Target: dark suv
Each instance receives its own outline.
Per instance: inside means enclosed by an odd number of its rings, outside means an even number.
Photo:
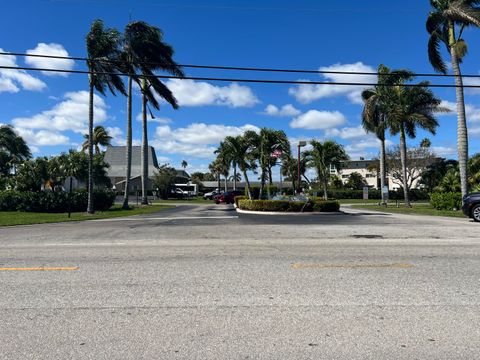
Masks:
[[[463,208],[462,206],[463,213],[477,222],[480,222],[480,192],[475,192],[477,193],[472,193],[465,196],[463,200]]]

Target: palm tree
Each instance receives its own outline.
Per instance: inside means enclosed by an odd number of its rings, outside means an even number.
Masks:
[[[432,144],[430,140],[431,139],[425,138],[421,140],[420,145],[421,148],[430,148]]]
[[[212,174],[216,177],[217,181],[217,186],[219,192],[221,187],[220,182],[220,174],[221,168],[219,163],[217,159],[216,159],[210,164],[209,165],[209,169]]]
[[[367,89],[362,92],[362,97],[364,101],[364,108],[362,114],[362,126],[366,132],[374,134],[380,140],[380,175],[382,202],[385,205],[387,201],[386,194],[383,190],[386,185],[386,169],[385,132],[388,127],[385,104],[387,101],[386,97],[388,96],[389,86],[401,83],[412,78],[413,73],[407,70],[391,70],[381,63],[378,68],[378,84],[373,88]]]
[[[163,32],[158,28],[141,21],[130,22],[126,27],[124,39],[125,43],[123,57],[127,60],[129,73],[131,74],[129,81],[129,93],[127,122],[127,183],[131,172],[131,84],[132,80],[136,81],[140,87],[142,95],[142,204],[148,204],[147,195],[148,167],[148,143],[147,120],[147,103],[157,110],[160,108],[159,102],[157,96],[167,101],[174,109],[178,109],[178,105],[177,101],[170,90],[155,75],[155,71],[164,71],[176,76],[184,76],[183,71],[173,59],[174,49],[163,41]],[[128,207],[128,188],[126,183],[126,188],[124,202],[124,207]]]
[[[265,185],[267,176],[271,178],[272,158],[272,153],[278,150],[284,154],[290,153],[290,143],[284,131],[266,128],[262,128],[259,134],[252,132],[247,133],[248,140],[252,146],[252,153],[259,162],[260,172],[260,181],[261,181],[259,197],[262,199],[264,194]]]
[[[10,169],[20,162],[31,158],[32,156],[29,148],[24,139],[15,132],[14,128],[10,125],[2,125],[0,128],[0,151],[6,155],[4,157],[7,163],[5,167],[10,171]]]
[[[182,160],[181,165],[181,167],[185,170],[188,165],[188,164],[186,160]]]
[[[88,199],[87,212],[91,214],[94,212],[93,201],[93,146],[94,104],[94,89],[103,95],[105,95],[107,89],[114,95],[117,90],[126,96],[124,84],[120,76],[115,74],[119,68],[118,61],[120,53],[119,49],[120,35],[118,31],[114,29],[105,29],[102,20],[96,20],[92,23],[90,31],[86,37],[86,43],[88,56],[87,63],[89,71],[89,114],[88,137],[89,141],[88,154]]]
[[[241,180],[241,175],[236,173],[237,166],[242,173],[246,183],[247,195],[251,200],[251,188],[248,176],[247,171],[255,169],[255,162],[250,152],[252,143],[248,140],[257,135],[254,131],[248,131],[242,136],[227,136],[221,144],[217,151],[222,157],[226,158],[228,163],[233,166],[234,172],[232,177],[234,184],[234,190],[236,190],[236,182]]]
[[[341,169],[342,161],[350,160],[345,151],[344,147],[334,141],[328,140],[322,143],[313,139],[310,143],[312,146],[312,150],[305,151],[308,162],[308,166],[316,169],[318,180],[323,184],[324,198],[326,201],[328,198],[328,184],[331,174],[331,168]]]
[[[297,191],[300,186],[297,186],[298,178],[298,160],[295,156],[291,156],[291,154],[285,154],[282,158],[282,175],[286,177],[286,180],[290,180],[292,182],[292,186],[293,192]],[[307,162],[308,160],[306,156],[307,155],[304,151],[301,156],[300,163],[300,185],[303,178],[308,184],[311,181],[305,175],[307,168]]]
[[[100,152],[100,147],[98,146],[110,146],[112,138],[104,127],[99,125],[100,126],[95,126],[93,133],[93,145],[95,149],[95,154],[99,154]],[[88,151],[89,147],[89,136],[90,135],[86,134],[84,136],[85,140],[82,146],[82,151]]]
[[[429,82],[422,82],[416,87],[397,86],[390,89],[387,117],[390,128],[390,134],[395,135],[400,134],[400,154],[402,166],[402,176],[405,201],[405,206],[410,207],[409,195],[407,183],[407,152],[406,137],[415,138],[417,126],[435,135],[438,124],[434,114],[438,112],[446,112],[449,110],[440,107],[441,100],[435,97],[434,93],[428,88]]]
[[[426,24],[427,30],[430,35],[428,46],[429,61],[436,71],[445,74],[447,73],[447,66],[441,55],[440,46],[442,42],[449,53],[456,84],[457,114],[457,139],[458,157],[461,180],[461,189],[463,197],[468,191],[468,136],[466,120],[463,81],[461,73],[460,65],[467,52],[467,46],[465,41],[462,37],[464,29],[469,26],[473,26],[480,27],[480,2],[477,0],[430,0],[432,10],[429,15]]]

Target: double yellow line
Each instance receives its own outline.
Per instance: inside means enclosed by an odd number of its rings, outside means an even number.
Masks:
[[[0,271],[74,271],[79,269],[79,267],[0,267]]]

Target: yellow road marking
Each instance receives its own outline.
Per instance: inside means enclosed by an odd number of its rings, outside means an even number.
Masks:
[[[402,263],[382,264],[311,264],[295,263],[290,266],[294,269],[316,269],[339,268],[355,269],[360,268],[411,268],[415,266],[411,264]]]
[[[0,271],[74,271],[79,269],[79,267],[0,267]]]

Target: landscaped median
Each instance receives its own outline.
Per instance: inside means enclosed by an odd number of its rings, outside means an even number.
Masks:
[[[237,206],[237,210],[241,212],[275,213],[293,214],[306,213],[337,213],[340,209],[340,204],[336,201],[310,200],[302,202],[298,201],[274,200],[256,200],[240,199],[236,198],[235,201]]]

